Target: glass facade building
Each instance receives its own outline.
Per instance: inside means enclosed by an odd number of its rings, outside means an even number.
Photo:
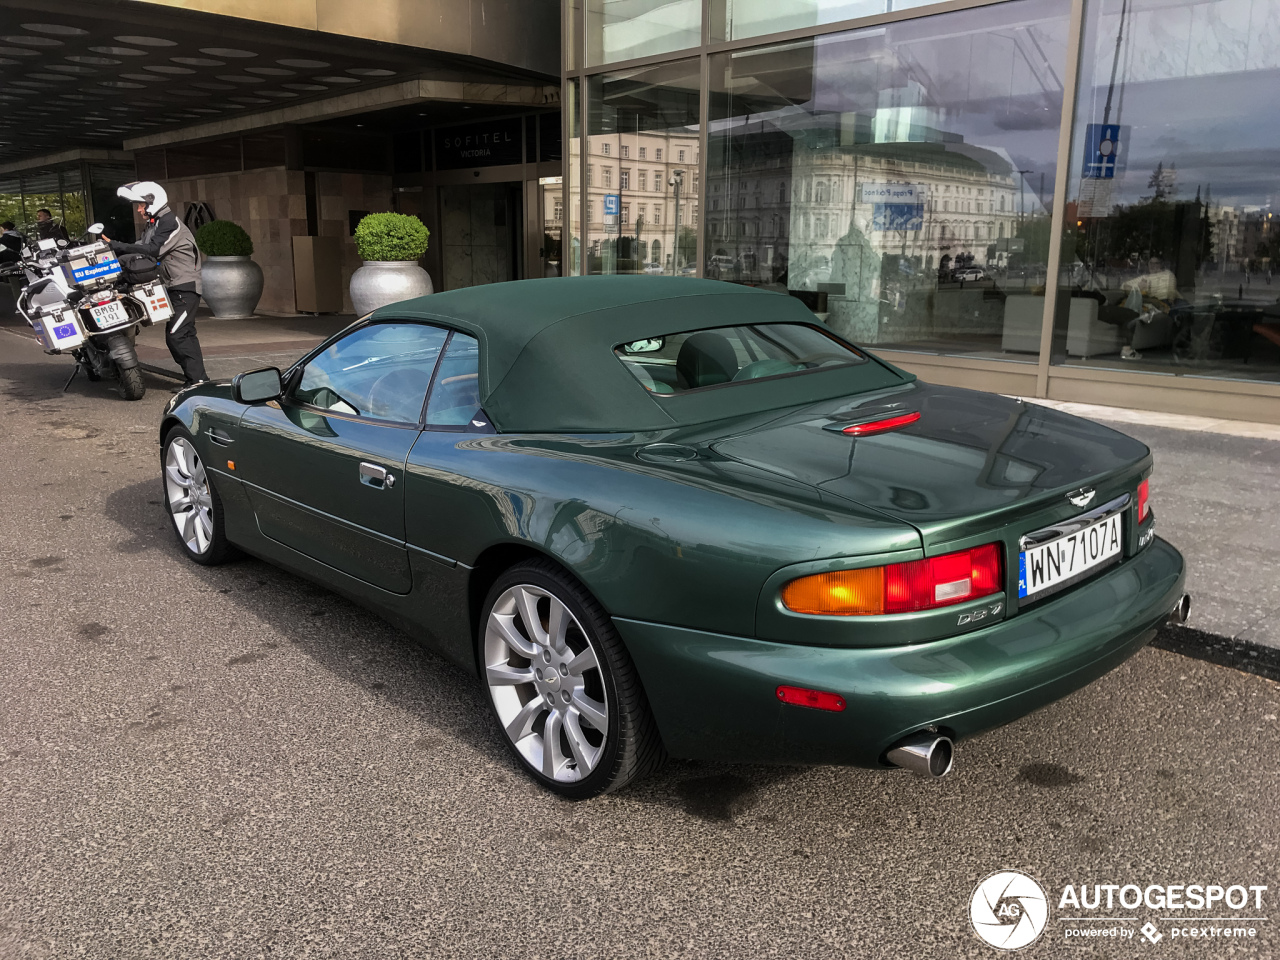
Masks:
[[[934,381],[1041,397],[1280,423],[1280,221],[1272,217],[1280,185],[1280,0],[1013,0],[930,4],[885,0],[572,0],[564,5],[565,206],[571,254],[566,273],[639,273],[710,277],[788,292],[839,333]]]

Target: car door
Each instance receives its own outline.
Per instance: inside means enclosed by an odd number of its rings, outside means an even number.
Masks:
[[[241,418],[236,473],[243,481],[261,532],[268,538],[353,577],[397,594],[409,593],[412,583],[406,545],[403,475],[407,457],[420,431],[425,397],[449,331],[438,327],[409,321],[387,321],[361,325],[326,344],[290,374],[281,400],[250,407]]]

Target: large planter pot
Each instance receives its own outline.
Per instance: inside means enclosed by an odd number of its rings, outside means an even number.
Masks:
[[[350,295],[356,315],[362,316],[378,308],[389,304],[430,294],[434,292],[430,275],[419,266],[417,261],[367,261],[353,274],[350,283]]]
[[[216,318],[243,318],[252,316],[263,291],[264,277],[261,267],[248,256],[210,256],[205,258],[201,270],[202,295]]]

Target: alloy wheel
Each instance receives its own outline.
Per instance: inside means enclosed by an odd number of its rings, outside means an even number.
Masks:
[[[609,706],[597,651],[574,613],[553,593],[532,584],[517,584],[504,591],[492,606],[485,629],[484,662],[487,685],[499,719],[507,737],[527,763],[548,779],[568,783],[586,778],[599,764],[608,734]]]
[[[207,475],[201,459],[191,443],[183,437],[175,437],[169,445],[165,456],[164,477],[168,508],[180,538],[192,553],[202,555],[208,551],[213,540],[214,528],[212,512],[212,496]]]

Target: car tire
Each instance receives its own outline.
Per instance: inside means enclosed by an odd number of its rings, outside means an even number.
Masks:
[[[217,565],[235,556],[237,552],[227,539],[224,527],[224,509],[214,483],[196,449],[192,436],[184,427],[176,426],[167,433],[162,448],[162,483],[165,508],[171,520],[173,530],[183,550],[190,559],[202,565]]]
[[[488,701],[503,738],[522,767],[544,787],[568,799],[586,799],[617,790],[661,767],[666,755],[637,672],[608,614],[583,586],[548,559],[522,562],[502,574],[491,588],[483,608],[478,639],[479,670],[488,692]]]

